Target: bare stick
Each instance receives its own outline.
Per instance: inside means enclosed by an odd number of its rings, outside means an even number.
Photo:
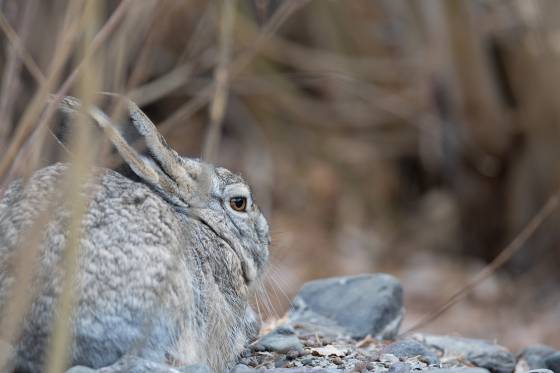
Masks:
[[[456,292],[445,302],[434,311],[424,316],[400,335],[408,334],[432,322],[449,309],[467,296],[475,287],[495,273],[497,269],[501,267],[510,260],[512,256],[520,250],[527,241],[553,212],[557,209],[560,203],[560,190],[551,196],[545,204],[508,246],[503,249],[496,258],[478,273],[463,287]]]
[[[215,85],[214,94],[210,108],[210,124],[207,133],[203,150],[203,159],[209,162],[215,161],[217,150],[219,143],[221,130],[227,104],[229,85],[229,74],[228,67],[230,63],[236,2],[233,0],[223,0],[222,13],[220,28],[220,41],[218,63],[214,73]]]

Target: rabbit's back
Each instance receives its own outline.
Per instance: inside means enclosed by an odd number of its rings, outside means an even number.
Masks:
[[[164,361],[170,345],[178,340],[188,318],[194,315],[193,281],[200,281],[193,278],[183,222],[179,221],[171,206],[146,186],[128,179],[112,171],[104,170],[94,175],[95,181],[86,186],[84,196],[90,200],[82,221],[82,230],[79,248],[75,306],[72,325],[75,337],[72,346],[72,363],[98,367],[111,364],[125,353],[135,353],[155,361]],[[35,293],[30,310],[25,319],[22,336],[16,347],[19,361],[23,368],[38,370],[50,331],[56,300],[62,289],[63,273],[63,254],[68,238],[67,224],[70,217],[59,192],[67,166],[59,164],[37,171],[25,186],[17,182],[8,189],[0,204],[0,300],[4,311],[9,301],[8,292],[14,281],[14,249],[18,243],[25,249],[25,239],[40,229],[44,236],[40,237],[32,289]],[[48,225],[44,227],[33,227],[33,221],[40,219],[44,211],[48,211]]]

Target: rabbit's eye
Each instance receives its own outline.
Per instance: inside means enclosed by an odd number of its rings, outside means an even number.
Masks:
[[[240,212],[245,212],[247,207],[247,198],[245,197],[234,197],[230,199],[230,205],[233,210]]]

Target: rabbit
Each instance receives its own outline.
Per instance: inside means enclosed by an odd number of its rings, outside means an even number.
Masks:
[[[61,103],[61,111],[71,116],[86,112],[100,126],[135,175],[133,179],[113,170],[95,168],[91,181],[83,187],[88,205],[82,218],[74,289],[75,299],[70,325],[72,334],[68,366],[80,365],[96,369],[100,372],[151,371],[150,364],[163,364],[173,373],[173,365],[202,363],[219,373],[233,367],[242,349],[258,330],[256,317],[248,301],[266,266],[270,239],[268,223],[253,200],[250,188],[241,177],[224,168],[215,167],[200,160],[181,157],[168,146],[153,124],[135,104],[128,101],[128,125],[137,131],[149,151],[149,156],[140,156],[121,132],[99,108],[84,109],[76,98],[66,96]],[[18,372],[40,372],[44,367],[57,299],[61,292],[63,275],[62,258],[68,235],[69,214],[60,191],[60,182],[66,175],[69,164],[57,163],[35,172],[26,183],[15,181],[6,190],[0,201],[0,312],[4,313],[9,302],[15,279],[14,255],[30,229],[43,211],[48,210],[49,219],[41,234],[31,288],[33,295],[19,335],[13,342],[14,350],[13,368]],[[123,368],[128,360],[134,361],[134,368]]]

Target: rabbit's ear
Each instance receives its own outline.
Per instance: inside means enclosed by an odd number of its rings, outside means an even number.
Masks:
[[[202,163],[180,157],[173,149],[171,149],[163,137],[148,117],[139,108],[134,102],[127,100],[130,120],[138,132],[143,138],[153,158],[162,169],[168,175],[180,186],[188,189],[192,189],[195,182],[202,173]]]
[[[201,172],[200,166],[193,161],[183,159],[173,150],[167,144],[154,125],[140,109],[137,105],[125,98],[128,111],[128,120],[135,128],[144,140],[154,162],[148,161],[136,151],[103,111],[95,106],[84,111],[79,100],[73,97],[67,96],[60,103],[60,110],[68,114],[85,113],[91,117],[99,126],[134,173],[146,182],[164,191],[173,199],[178,198],[188,204],[192,197],[196,181]],[[111,96],[117,95],[107,94]]]

